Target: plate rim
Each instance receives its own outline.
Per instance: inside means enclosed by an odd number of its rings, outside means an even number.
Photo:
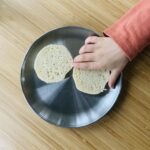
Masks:
[[[59,124],[59,125],[54,123],[54,122],[47,120],[43,117],[37,112],[36,111],[30,104],[29,102],[29,98],[26,96],[24,87],[23,86],[22,78],[24,69],[23,68],[24,64],[25,65],[27,57],[28,57],[30,50],[35,43],[43,37],[53,31],[62,29],[75,28],[86,30],[88,30],[93,32],[98,35],[102,36],[104,34],[100,33],[98,34],[97,32],[92,29],[92,30],[91,29],[78,26],[64,26],[56,28],[55,28],[46,32],[34,40],[32,44],[30,44],[30,45],[27,49],[24,55],[21,66],[20,71],[20,77],[21,89],[24,96],[25,100],[29,106],[32,111],[43,120],[47,122],[49,124],[56,125],[54,126],[65,128],[80,128],[88,126],[93,124],[99,121],[105,117],[112,109],[117,102],[118,102],[122,89],[123,85],[122,86],[123,82],[123,75],[122,71],[118,79],[119,81],[120,79],[121,88],[120,86],[119,93],[116,99],[110,108],[99,118],[95,120],[90,123],[83,125],[79,126],[75,126],[69,125],[67,126]]]

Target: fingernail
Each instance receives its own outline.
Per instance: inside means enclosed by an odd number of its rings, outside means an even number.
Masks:
[[[76,61],[76,57],[75,57],[73,61]]]
[[[77,69],[79,68],[78,64],[76,63],[75,62],[73,67]]]
[[[115,88],[114,85],[111,85],[111,89],[114,89]]]
[[[114,89],[114,86],[110,84],[108,84],[110,89]]]

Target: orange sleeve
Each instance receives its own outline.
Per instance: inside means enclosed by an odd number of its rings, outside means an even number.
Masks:
[[[115,23],[104,31],[104,34],[112,38],[122,49],[126,54],[131,61],[138,53],[142,51],[142,49],[150,43],[150,0],[140,0],[140,1]]]

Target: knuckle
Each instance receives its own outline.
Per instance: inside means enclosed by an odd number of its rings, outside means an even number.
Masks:
[[[99,38],[96,36],[93,37],[95,41],[96,40]]]
[[[92,38],[91,36],[86,39],[90,41]]]
[[[90,37],[87,37],[85,40],[85,42],[88,42],[90,39]]]
[[[96,42],[98,38],[97,36],[94,36],[92,40],[92,41]]]
[[[91,50],[93,47],[93,45],[87,45],[86,48],[87,50]]]

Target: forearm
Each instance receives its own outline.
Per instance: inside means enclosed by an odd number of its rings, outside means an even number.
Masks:
[[[142,51],[142,49],[150,43],[150,1],[148,0],[141,0],[140,2],[131,9],[114,24],[110,27],[105,30],[104,33],[108,36],[112,38],[122,49],[126,54],[131,61],[138,53]]]

